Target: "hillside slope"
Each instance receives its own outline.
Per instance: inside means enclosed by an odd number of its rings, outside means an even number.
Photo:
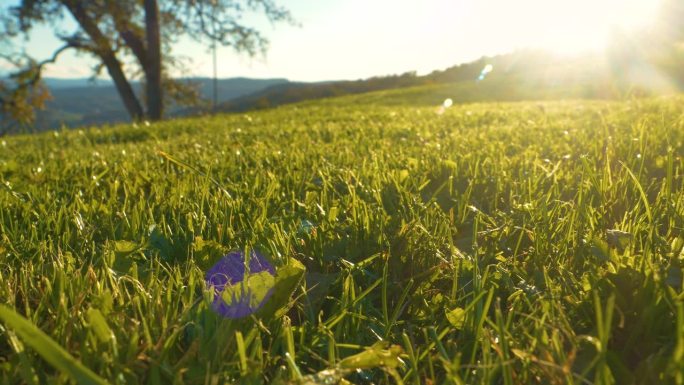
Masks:
[[[176,120],[145,126],[126,125],[3,138],[0,147],[0,302],[24,316],[88,368],[111,383],[153,383],[332,384],[344,376],[353,383],[395,384],[398,377],[406,384],[676,383],[682,371],[684,342],[683,266],[684,246],[684,100],[681,96],[623,101],[562,101],[457,105],[438,114],[436,106],[446,94],[437,86],[304,103],[254,113]],[[229,250],[257,249],[273,265],[276,275],[251,275],[247,288],[264,293],[274,279],[278,286],[253,316],[235,320],[221,318],[213,309],[214,293],[204,285],[208,268]],[[0,320],[0,383],[65,381],[65,377],[35,353],[36,343]]]
[[[33,131],[42,131],[50,129],[57,129],[63,126],[73,127],[119,123],[130,121],[128,115],[114,86],[108,81],[99,81],[94,84],[87,83],[85,79],[47,79],[46,82],[52,93],[52,99],[47,102],[46,109],[38,112]],[[278,78],[269,79],[230,78],[218,80],[217,94],[219,103],[226,102],[230,100],[260,91],[270,86],[287,83],[287,80]],[[213,80],[209,78],[186,78],[179,81],[194,86],[200,98],[205,104],[209,104],[213,96]],[[186,107],[170,104],[166,106],[166,115],[173,116],[185,113]],[[138,89],[140,85],[136,81],[133,85]]]
[[[400,75],[381,76],[357,80],[308,82],[295,82],[284,79],[256,79],[236,78],[219,80],[218,111],[229,112],[243,112],[305,101],[412,87],[440,85],[450,90],[452,100],[469,102],[560,99],[620,99],[625,97],[674,93],[681,89],[681,85],[641,58],[635,57],[626,62],[620,62],[614,57],[599,54],[572,56],[561,56],[533,50],[522,50],[513,53],[483,58],[420,76],[411,72]],[[49,102],[45,111],[40,112],[33,131],[58,128],[63,125],[70,127],[107,124],[127,121],[128,117],[118,96],[111,84],[102,81],[97,87],[69,87],[70,84],[84,84],[84,80],[48,80],[53,87],[54,100]],[[212,80],[207,78],[193,78],[182,80],[195,85],[205,102],[198,106],[178,106],[171,103],[167,106],[167,117],[188,116],[212,113],[208,100],[212,98]],[[482,74],[483,68],[489,68],[490,72]]]

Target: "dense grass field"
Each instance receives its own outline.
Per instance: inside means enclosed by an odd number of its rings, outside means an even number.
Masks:
[[[148,126],[122,126],[0,138],[0,304],[0,384],[84,383],[143,384],[333,384],[337,383],[372,384],[684,384],[684,98],[678,97],[612,102],[559,102],[456,105],[439,115],[437,108],[449,89],[427,87],[307,103],[254,113],[172,121]],[[227,251],[256,249],[276,267],[276,292],[260,311],[243,319],[222,318],[211,309],[212,292],[205,286],[205,271]]]

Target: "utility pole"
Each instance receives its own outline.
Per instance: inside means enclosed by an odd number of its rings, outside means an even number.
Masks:
[[[216,40],[214,39],[212,43],[213,65],[213,101],[212,112],[216,112],[218,101],[218,90],[217,67],[217,53]],[[214,17],[212,20],[212,27],[214,35],[216,32],[216,22]]]
[[[216,46],[216,42],[214,41],[212,45],[213,57],[213,104],[212,111],[216,111],[218,100],[218,90],[217,67],[217,59]]]

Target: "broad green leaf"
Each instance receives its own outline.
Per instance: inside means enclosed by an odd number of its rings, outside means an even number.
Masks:
[[[225,248],[216,242],[211,240],[205,240],[198,235],[193,242],[193,255],[197,265],[202,271],[206,271],[209,269],[225,255]]]
[[[633,237],[630,233],[618,230],[607,230],[606,235],[607,233],[607,242],[610,247],[618,248],[618,250],[622,250],[626,248]]]
[[[528,360],[535,357],[533,355],[523,350],[517,349],[511,349],[511,352],[518,358],[522,360]]]
[[[462,308],[456,308],[446,313],[447,320],[453,327],[459,330],[463,328],[464,323],[466,314],[465,310]]]
[[[134,261],[130,255],[141,247],[133,242],[125,240],[114,241],[113,248],[113,258],[110,262],[111,267],[116,271],[125,273],[129,271]]]
[[[591,240],[591,253],[596,257],[603,262],[607,262],[611,260],[611,255],[608,243],[596,237]]]
[[[680,259],[684,259],[684,238],[680,237],[678,237],[672,241],[671,245],[674,255],[674,257]]]
[[[345,384],[348,382],[341,382],[346,380],[344,380],[343,376],[347,375],[351,372],[348,370],[343,370],[332,368],[334,369],[327,369],[317,372],[317,373],[304,376],[301,379],[290,382],[286,382],[285,384],[290,385],[318,385],[341,384]]]
[[[150,234],[149,237],[149,246],[154,249],[158,250],[159,254],[162,258],[167,260],[171,258],[173,249],[171,243],[164,235],[155,224],[149,227]]]
[[[368,348],[364,351],[346,358],[333,368],[326,369],[313,374],[307,375],[295,380],[287,382],[283,381],[277,382],[278,384],[297,385],[322,385],[337,384],[341,385],[352,384],[343,378],[358,370],[380,368],[392,376],[395,380],[397,384],[401,384],[401,378],[397,374],[395,369],[401,365],[401,361],[399,357],[403,352],[402,348],[397,345],[390,346],[387,342],[381,341]]]
[[[338,365],[339,368],[344,369],[369,369],[378,367],[395,368],[401,365],[401,361],[398,357],[403,353],[403,349],[397,345],[387,346],[388,344],[384,342],[379,342],[366,349],[365,351],[343,359]]]
[[[24,342],[35,350],[45,360],[80,385],[97,385],[108,384],[105,380],[101,378],[74,358],[56,342],[29,321],[8,307],[0,304],[0,319],[8,325]]]
[[[256,309],[266,298],[270,290],[274,288],[275,279],[268,271],[263,271],[258,273],[248,275],[242,282],[234,285],[226,285],[221,295],[223,300],[229,305],[237,303],[243,303],[247,300],[249,308]]]
[[[138,249],[139,245],[135,243],[130,241],[124,240],[114,241],[114,251],[117,256],[122,255],[127,255]]]
[[[111,290],[105,288],[98,296],[94,298],[94,304],[96,304],[97,309],[102,313],[103,317],[107,318],[107,316],[111,311],[114,305],[114,301]]]
[[[292,294],[296,289],[302,278],[306,270],[303,264],[294,259],[290,259],[287,265],[281,267],[276,270],[275,282],[273,288],[273,295],[256,314],[263,318],[268,318],[272,316],[278,317],[285,314],[289,308],[288,304]]]
[[[90,328],[96,336],[101,342],[106,343],[110,341],[114,342],[115,338],[114,334],[109,327],[104,317],[100,311],[96,309],[92,308],[87,311],[87,317]]]

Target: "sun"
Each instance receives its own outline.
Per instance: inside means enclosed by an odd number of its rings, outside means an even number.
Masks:
[[[533,10],[528,14],[535,19],[542,18],[547,19],[541,22],[545,28],[537,38],[541,47],[562,53],[575,53],[585,51],[597,51],[605,48],[612,34],[617,31],[627,31],[647,27],[654,19],[660,3],[658,0],[582,0],[566,1],[549,0],[536,2],[539,7]]]
[[[493,47],[541,48],[561,53],[574,53],[600,50],[606,47],[612,33],[617,30],[631,30],[646,27],[654,20],[660,5],[661,0],[485,0],[478,3],[472,10],[472,16],[478,19],[477,27],[480,31],[478,38],[483,44]]]

